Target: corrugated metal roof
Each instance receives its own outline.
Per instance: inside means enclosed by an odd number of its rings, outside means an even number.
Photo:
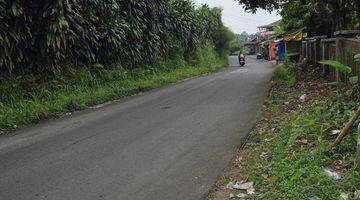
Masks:
[[[270,28],[280,24],[282,20],[282,19],[279,20],[274,22],[267,25],[263,25],[256,28]]]

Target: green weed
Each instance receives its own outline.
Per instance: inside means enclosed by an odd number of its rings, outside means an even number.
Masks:
[[[321,199],[339,199],[340,193],[345,192],[351,196],[355,191],[360,189],[360,178],[359,174],[355,169],[356,165],[354,152],[356,147],[355,130],[350,135],[337,149],[331,149],[329,145],[331,137],[328,129],[332,127],[335,129],[340,128],[351,115],[351,111],[354,107],[354,102],[348,102],[340,101],[336,98],[332,97],[324,101],[313,101],[309,103],[298,114],[285,116],[283,120],[279,121],[275,120],[266,125],[275,129],[275,132],[267,136],[271,142],[262,141],[260,149],[268,153],[271,158],[265,164],[270,167],[264,170],[259,170],[249,165],[247,171],[253,171],[253,176],[255,180],[264,173],[275,178],[271,181],[262,180],[257,182],[259,187],[272,188],[265,192],[265,199],[305,199],[310,196],[317,197]],[[343,179],[337,182],[328,177],[324,172],[324,168],[338,168]]]
[[[197,52],[191,64],[184,61],[184,59],[177,58],[174,60],[159,60],[152,66],[145,66],[131,71],[125,70],[121,65],[115,65],[112,67],[106,67],[99,65],[94,66],[94,72],[90,72],[85,68],[81,68],[77,69],[71,68],[64,74],[56,74],[47,82],[39,83],[34,80],[30,86],[26,85],[22,86],[18,79],[13,79],[8,82],[6,87],[9,87],[9,94],[2,94],[2,101],[0,104],[0,129],[8,130],[39,121],[40,119],[44,119],[61,116],[66,113],[84,109],[93,105],[121,98],[126,96],[145,91],[189,77],[217,70],[222,67],[226,66],[227,60],[218,57],[212,47],[207,44],[197,50]],[[38,77],[30,77],[35,80]]]
[[[356,199],[354,194],[360,190],[360,174],[357,169],[356,156],[356,130],[355,126],[337,148],[331,148],[330,145],[336,136],[331,134],[332,130],[341,129],[353,114],[359,103],[344,93],[340,96],[336,88],[327,88],[322,82],[302,82],[292,87],[286,87],[278,84],[273,87],[264,108],[262,117],[252,132],[244,148],[230,164],[235,170],[226,172],[229,176],[225,177],[226,183],[221,182],[222,187],[232,180],[247,180],[255,183],[256,195],[248,199],[262,199],[271,200],[288,199],[295,200],[314,199],[339,200],[341,192],[347,194],[350,199]],[[341,180],[336,181],[326,175],[323,169],[330,169],[340,174]],[[231,191],[223,190],[219,186],[211,196],[214,200],[218,194],[228,196]],[[299,101],[299,95],[306,93],[309,99],[305,102]]]
[[[293,85],[296,81],[296,77],[293,75],[289,74],[288,68],[283,65],[284,64],[279,64],[274,70],[273,80],[279,84],[284,84],[288,86],[289,86]]]

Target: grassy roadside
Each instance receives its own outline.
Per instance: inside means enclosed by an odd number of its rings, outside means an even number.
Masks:
[[[108,70],[101,70],[97,73],[86,70],[79,70],[68,73],[74,77],[68,80],[63,80],[63,75],[58,79],[39,85],[30,86],[31,91],[25,96],[25,91],[19,90],[9,90],[9,96],[12,95],[12,100],[7,103],[0,103],[0,130],[12,130],[22,126],[37,122],[41,119],[55,118],[63,115],[66,113],[84,109],[91,106],[149,90],[190,77],[219,70],[227,65],[227,59],[220,59],[212,52],[206,52],[206,50],[198,55],[196,60],[191,64],[187,63],[181,59],[165,62],[158,62],[155,67],[146,67],[137,69],[133,71],[124,70],[121,66],[116,66]],[[19,94],[23,96],[16,96]]]
[[[341,195],[350,199],[360,199],[360,174],[356,169],[356,132],[355,127],[338,147],[330,149],[329,144],[337,137],[331,134],[332,130],[341,129],[357,108],[359,103],[350,96],[351,88],[335,88],[321,80],[316,79],[300,81],[294,84],[292,76],[284,76],[280,79],[275,70],[274,85],[264,106],[261,118],[252,132],[244,148],[238,152],[213,190],[209,195],[209,199],[230,199],[244,199],[235,197],[240,193],[246,194],[246,191],[226,189],[226,185],[230,182],[243,181],[253,182],[256,191],[255,195],[247,195],[245,199],[261,199],[288,200],[307,199],[311,200],[320,199],[341,199]],[[325,168],[341,175],[341,180],[335,180],[326,175]],[[307,94],[304,101],[300,99],[303,94]]]

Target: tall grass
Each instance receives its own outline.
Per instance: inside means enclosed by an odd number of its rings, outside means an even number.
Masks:
[[[13,87],[9,94],[2,94],[7,101],[0,103],[0,129],[8,130],[39,121],[41,119],[51,118],[60,116],[68,112],[84,109],[90,106],[121,98],[126,96],[145,91],[158,87],[162,85],[175,82],[185,78],[205,73],[214,71],[226,65],[227,59],[218,57],[210,43],[205,43],[197,50],[190,63],[185,61],[182,56],[175,56],[175,58],[170,60],[159,59],[154,65],[141,67],[132,71],[126,70],[120,65],[115,65],[111,67],[93,66],[91,71],[85,68],[70,68],[66,72],[57,74],[52,78],[40,84],[34,84],[34,88],[24,91],[22,87]],[[22,85],[20,79],[14,79],[6,84]]]

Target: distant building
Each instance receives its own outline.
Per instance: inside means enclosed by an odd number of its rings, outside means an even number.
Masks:
[[[306,29],[304,28],[301,29],[292,31],[283,34],[283,38],[285,42],[285,46],[286,54],[290,59],[297,61],[300,59],[301,49],[302,42],[307,36]]]
[[[257,38],[255,37],[251,39],[249,40],[251,41],[249,41],[244,44],[245,52],[246,53],[250,55],[253,55],[257,53],[259,49],[258,50],[259,46],[257,40]]]
[[[280,24],[282,20],[279,20],[277,21],[267,25],[263,25],[256,28],[258,28],[258,32],[256,34],[258,41],[259,42],[263,42],[269,40],[271,37],[272,36],[276,34],[275,29],[274,27],[280,25]]]
[[[258,31],[256,34],[256,36],[258,44],[258,51],[255,53],[260,53],[264,59],[271,60],[275,59],[276,55],[276,50],[275,45],[276,45],[273,41],[273,40],[277,39],[273,37],[276,35],[275,28],[275,26],[281,25],[280,24],[282,20],[277,21],[267,25],[263,25],[258,27]]]

